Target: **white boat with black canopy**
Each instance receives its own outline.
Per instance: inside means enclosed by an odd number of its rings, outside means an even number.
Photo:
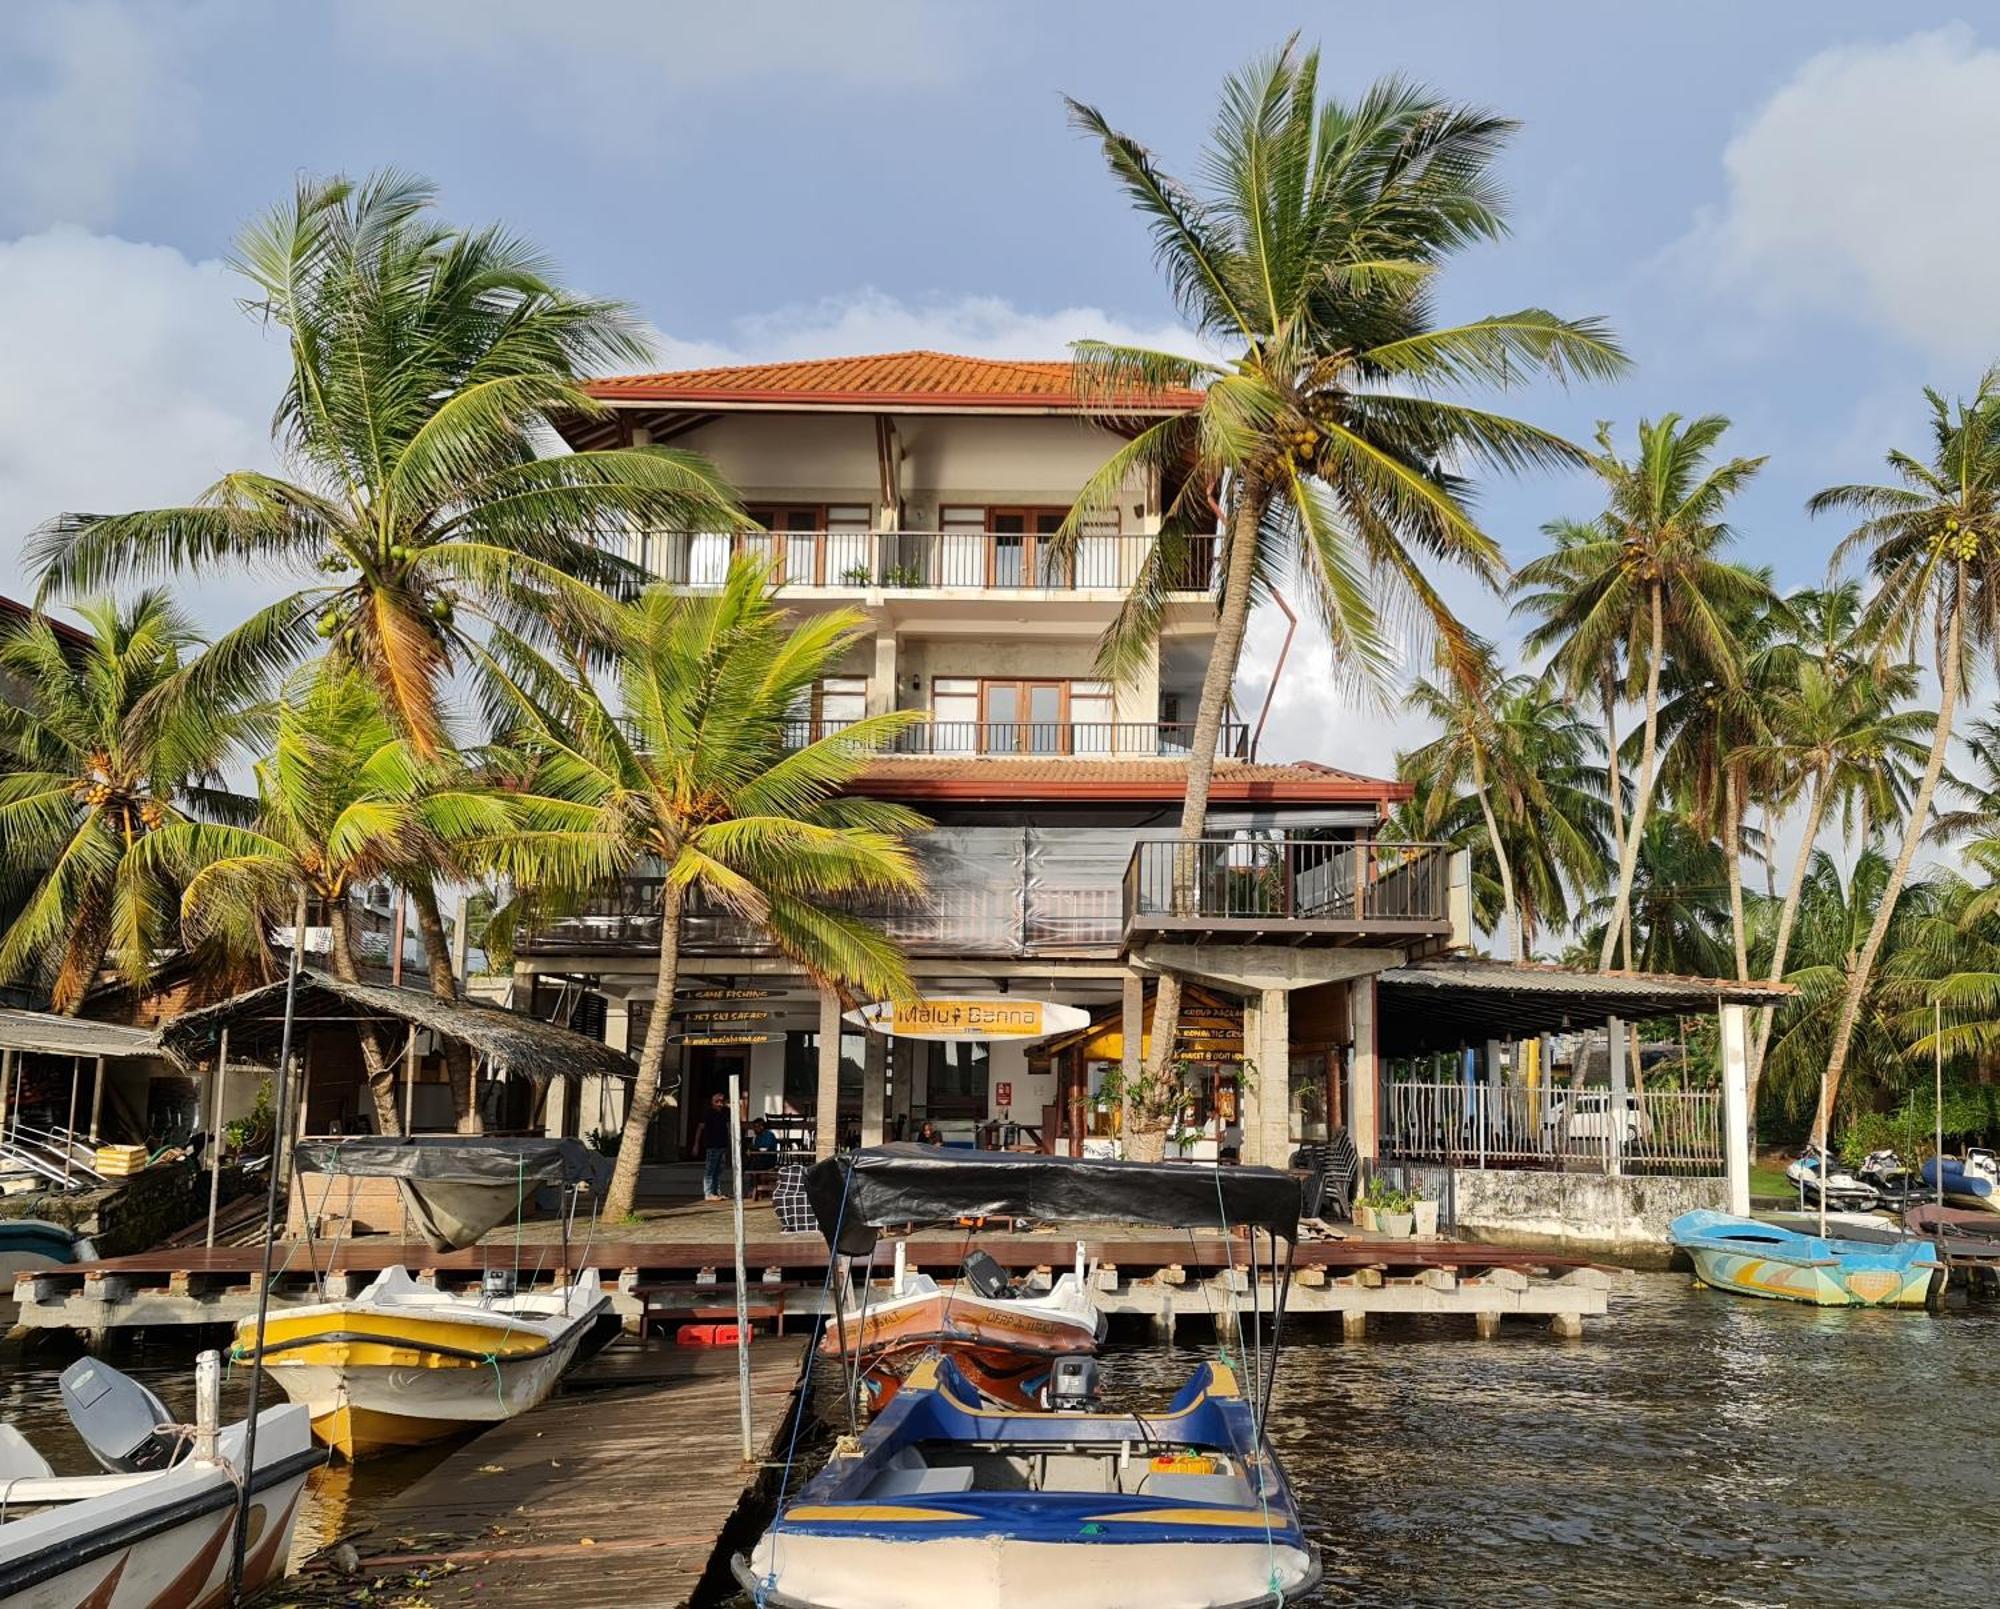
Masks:
[[[513,1417],[543,1402],[580,1350],[615,1331],[609,1299],[594,1268],[567,1275],[549,1287],[534,1287],[535,1269],[522,1269],[517,1247],[503,1250],[504,1262],[487,1267],[478,1291],[453,1294],[417,1280],[401,1266],[389,1267],[353,1296],[291,1307],[264,1320],[261,1346],[256,1320],[240,1324],[234,1357],[256,1360],[291,1399],[310,1408],[314,1432],[349,1459],[437,1440],[465,1429]],[[438,1251],[465,1247],[522,1210],[535,1190],[554,1185],[562,1191],[563,1233],[560,1248],[541,1248],[562,1270],[574,1267],[567,1245],[579,1188],[588,1184],[599,1196],[609,1177],[609,1159],[577,1140],[419,1136],[301,1143],[297,1154],[304,1167],[328,1176],[393,1177],[425,1239]]]
[[[1102,1401],[1094,1358],[1059,1359],[1046,1413],[983,1404],[951,1361],[939,1354],[916,1365],[887,1409],[864,1429],[852,1422],[823,1470],[781,1501],[776,1518],[733,1572],[758,1605],[781,1609],[917,1609],[948,1599],[955,1609],[1120,1609],[1238,1609],[1304,1599],[1321,1579],[1318,1552],[1303,1531],[1292,1492],[1266,1433],[1303,1192],[1298,1177],[1265,1168],[1136,1163],[894,1145],[818,1163],[806,1181],[816,1219],[837,1259],[873,1261],[879,1233],[888,1227],[949,1225],[967,1217],[1162,1225],[1247,1235],[1243,1242],[1251,1293],[1242,1364],[1222,1355],[1203,1364],[1170,1403],[1135,1409]],[[843,1279],[835,1279],[835,1327],[849,1323]],[[1267,1279],[1274,1295],[1266,1345],[1262,1295]],[[864,1316],[872,1280],[855,1282]]]

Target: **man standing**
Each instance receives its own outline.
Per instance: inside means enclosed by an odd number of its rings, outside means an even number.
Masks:
[[[722,1092],[712,1094],[709,1108],[702,1116],[698,1144],[705,1155],[704,1200],[710,1202],[724,1200],[723,1183],[729,1163],[730,1123],[726,1097]]]

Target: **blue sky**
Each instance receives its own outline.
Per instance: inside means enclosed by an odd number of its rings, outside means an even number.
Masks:
[[[0,590],[20,593],[19,540],[60,507],[110,509],[182,498],[234,464],[262,462],[280,354],[237,309],[221,259],[242,222],[289,190],[295,174],[399,164],[435,178],[455,219],[505,219],[549,250],[574,284],[632,300],[660,332],[662,364],[927,346],[1051,356],[1077,334],[1174,340],[1174,314],[1149,263],[1145,234],[1063,115],[1062,92],[1097,102],[1180,171],[1192,171],[1221,74],[1297,29],[1323,47],[1327,87],[1345,95],[1392,71],[1523,120],[1502,172],[1513,197],[1514,236],[1453,266],[1443,288],[1449,311],[1471,314],[1533,304],[1609,317],[1638,364],[1620,385],[1513,398],[1524,414],[1575,434],[1669,409],[1730,415],[1734,448],[1773,459],[1738,511],[1743,551],[1793,586],[1817,578],[1836,533],[1803,516],[1805,495],[1830,481],[1873,477],[1887,445],[1916,440],[1922,384],[1963,390],[2000,354],[1999,221],[1989,172],[2000,125],[2000,22],[1933,5],[1812,3],[1270,5],[953,3],[691,5],[358,0],[309,8],[222,0],[74,0],[0,12]],[[1392,721],[1327,721],[1324,657],[1294,656],[1273,729],[1294,752],[1379,767],[1410,734]],[[1548,516],[1591,511],[1588,486],[1545,478],[1487,489],[1481,510],[1513,560],[1528,557]],[[188,590],[202,617],[219,625],[266,581],[209,575]],[[1276,639],[1261,626],[1243,691],[1254,700]],[[1484,630],[1504,630],[1503,610],[1458,588],[1453,593]]]

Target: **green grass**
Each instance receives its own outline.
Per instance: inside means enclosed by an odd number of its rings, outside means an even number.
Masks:
[[[1796,1197],[1797,1189],[1785,1176],[1783,1166],[1763,1161],[1754,1162],[1750,1171],[1749,1192],[1753,1200],[1759,1197],[1780,1197],[1789,1200]]]

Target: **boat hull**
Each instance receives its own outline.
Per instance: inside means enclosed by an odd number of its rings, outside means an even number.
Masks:
[[[1674,1243],[1688,1252],[1701,1283],[1738,1295],[1832,1307],[1855,1306],[1917,1308],[1927,1306],[1944,1275],[1944,1267],[1930,1242],[1907,1238],[1896,1244],[1816,1237],[1773,1223],[1699,1209],[1676,1218],[1668,1230]]]
[[[236,1492],[226,1468],[185,1463],[113,1496],[87,1500],[0,1526],[0,1609],[217,1609],[228,1602]],[[283,1578],[307,1477],[327,1456],[313,1445],[304,1417],[294,1408],[278,1408],[259,1416],[258,1473],[253,1486],[245,1564],[245,1587],[254,1590]],[[226,1435],[221,1451],[226,1459],[241,1446]]]
[[[547,1297],[548,1314],[518,1320],[443,1296],[428,1306],[406,1297],[392,1306],[368,1300],[369,1292],[352,1302],[318,1304],[269,1318],[261,1361],[266,1372],[290,1400],[309,1409],[314,1434],[349,1461],[437,1441],[471,1428],[512,1418],[545,1401],[610,1303],[592,1278],[565,1313]],[[239,1327],[236,1357],[247,1358],[254,1352],[254,1332],[249,1324]]]
[[[1239,1542],[1202,1544],[1196,1552],[1186,1543],[1107,1543],[1099,1556],[1080,1557],[1076,1544],[1021,1541],[1004,1537],[957,1538],[923,1542],[785,1535],[777,1541],[787,1579],[813,1582],[809,1599],[773,1590],[757,1600],[776,1609],[936,1609],[945,1582],[952,1609],[1020,1609],[1024,1604],[1060,1609],[1236,1609],[1301,1600],[1317,1586],[1321,1571],[1316,1552],[1309,1547],[1270,1546],[1261,1536]],[[774,1538],[767,1533],[747,1560],[740,1555],[731,1563],[739,1585],[755,1596],[772,1575]]]

